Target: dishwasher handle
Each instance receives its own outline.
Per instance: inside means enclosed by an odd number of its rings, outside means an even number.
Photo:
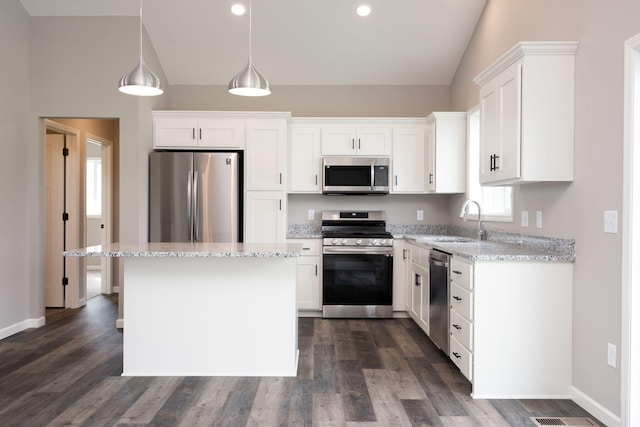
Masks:
[[[449,264],[448,262],[445,262],[437,260],[434,258],[430,257],[429,260],[430,264],[434,265],[435,266],[448,268]]]

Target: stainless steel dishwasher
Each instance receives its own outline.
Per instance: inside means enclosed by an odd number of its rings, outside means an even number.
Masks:
[[[430,338],[440,349],[448,355],[449,353],[449,268],[450,254],[433,249],[429,251],[429,297],[429,324]]]

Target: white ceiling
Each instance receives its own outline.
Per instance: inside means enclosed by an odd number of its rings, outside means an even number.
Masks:
[[[253,62],[257,69],[274,85],[449,85],[487,0],[253,0]],[[248,6],[248,0],[152,0],[143,2],[143,22],[170,84],[225,84],[246,65],[248,57],[248,13],[241,17],[233,16],[228,9],[237,1]],[[30,16],[138,16],[139,3],[135,0],[20,0]],[[372,14],[365,19],[355,15],[355,7],[366,2],[372,7]]]

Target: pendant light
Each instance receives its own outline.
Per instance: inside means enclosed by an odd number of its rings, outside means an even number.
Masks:
[[[139,23],[139,44],[140,42],[139,51],[140,55],[138,65],[132,70],[121,77],[119,83],[119,90],[126,94],[141,96],[155,96],[163,93],[163,88],[160,80],[146,65],[142,57],[142,0],[140,0]]]
[[[228,86],[228,90],[231,94],[245,96],[265,96],[271,94],[270,84],[267,79],[256,70],[252,62],[252,11],[251,0],[249,2],[249,59],[246,67],[231,80]]]

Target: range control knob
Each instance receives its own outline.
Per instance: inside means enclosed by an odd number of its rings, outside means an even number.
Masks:
[[[374,246],[378,245],[379,243],[377,239],[371,239],[370,244]]]
[[[382,245],[386,245],[387,242],[386,239],[382,239],[380,243]]]
[[[362,244],[362,240],[361,239],[357,239],[356,241],[356,245],[360,245]]]
[[[338,244],[338,240],[337,239],[333,239],[331,242],[332,245],[336,245]]]
[[[341,242],[342,245],[346,245],[347,243],[347,239],[343,239]]]

